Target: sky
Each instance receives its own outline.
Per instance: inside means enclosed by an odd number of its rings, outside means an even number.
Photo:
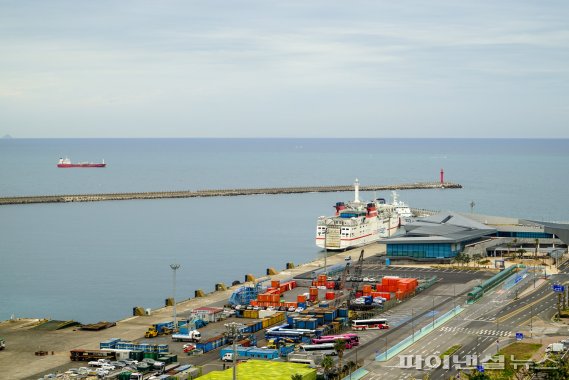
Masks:
[[[565,0],[538,1],[516,0],[400,0],[341,1],[333,0],[225,0],[135,0],[0,0],[0,134],[20,138],[109,137],[340,137],[361,138],[428,137],[569,138],[569,3]]]

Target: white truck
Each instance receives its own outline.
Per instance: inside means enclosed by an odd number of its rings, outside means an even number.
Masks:
[[[190,342],[199,342],[201,339],[201,333],[197,330],[191,330],[186,334],[173,334],[171,338],[175,341]]]
[[[551,343],[553,344],[549,344],[546,349],[546,352],[551,353],[561,353],[565,351],[565,347],[563,343]]]

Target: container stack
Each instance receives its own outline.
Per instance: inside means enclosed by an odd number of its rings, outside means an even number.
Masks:
[[[311,302],[315,302],[318,298],[318,290],[317,286],[311,286],[309,290],[309,299]]]
[[[257,299],[250,301],[250,305],[254,306],[269,307],[279,307],[281,306],[297,308],[297,302],[281,302],[281,295],[287,291],[291,290],[296,288],[297,284],[294,280],[285,282],[281,284],[279,280],[273,280],[271,283],[271,287],[267,289],[265,293],[261,294],[258,294]]]
[[[405,279],[399,279],[398,286],[397,284],[396,299],[401,300],[413,295],[418,284],[417,280],[413,278],[407,278]]]

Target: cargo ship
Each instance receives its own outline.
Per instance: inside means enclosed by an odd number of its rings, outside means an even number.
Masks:
[[[69,158],[60,158],[57,167],[62,168],[72,168],[76,167],[87,168],[102,168],[106,167],[104,160],[100,163],[91,163],[87,162],[71,163],[71,162]]]
[[[382,238],[391,236],[403,224],[400,216],[394,208],[386,206],[384,199],[380,198],[365,203],[359,199],[359,182],[356,178],[354,185],[355,196],[353,201],[345,202],[337,202],[335,206],[336,214],[328,217],[322,216],[318,218],[316,234],[316,245],[326,250],[344,250],[372,243]]]

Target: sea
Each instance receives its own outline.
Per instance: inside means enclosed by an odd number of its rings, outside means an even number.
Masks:
[[[350,185],[357,178],[362,185],[386,185],[439,180],[440,170],[444,170],[445,180],[461,184],[463,189],[399,190],[399,198],[413,207],[516,217],[547,221],[569,221],[568,187],[569,139],[14,139],[0,139],[0,196],[71,194],[330,185]],[[82,322],[115,321],[131,316],[133,307],[159,308],[174,293],[173,274],[169,264],[180,264],[176,277],[176,300],[192,298],[196,289],[212,291],[216,283],[243,281],[246,274],[262,277],[268,268],[283,269],[287,262],[302,264],[322,257],[324,253],[315,246],[315,223],[319,215],[332,215],[334,202],[353,199],[353,192],[119,201],[0,206],[0,320],[12,318],[47,318]],[[106,160],[105,169],[60,169],[55,166],[60,157],[69,157],[73,162]],[[363,192],[361,199],[391,198],[390,192]]]

